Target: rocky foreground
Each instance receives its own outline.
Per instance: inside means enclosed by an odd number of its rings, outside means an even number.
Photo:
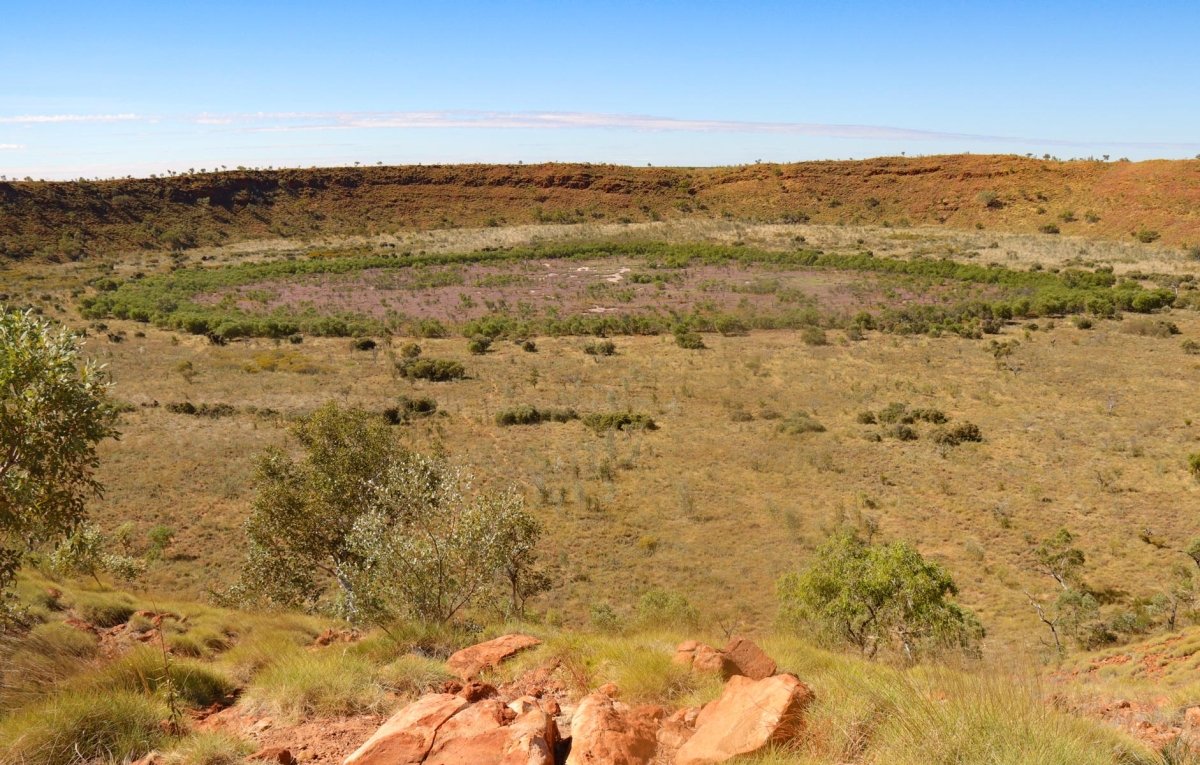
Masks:
[[[674,660],[696,672],[720,674],[725,684],[719,698],[703,706],[672,709],[659,705],[631,706],[621,700],[621,689],[610,682],[575,700],[568,693],[555,663],[529,670],[513,682],[496,687],[480,678],[514,655],[541,644],[537,638],[514,633],[461,650],[450,657],[446,667],[460,679],[446,682],[437,692],[425,694],[395,713],[343,760],[343,765],[669,765],[710,765],[797,740],[803,734],[805,710],[814,697],[810,689],[794,675],[777,673],[776,663],[750,640],[735,636],[723,650],[692,641],[679,644]],[[255,759],[292,765],[299,759],[287,746],[270,746],[253,755]]]

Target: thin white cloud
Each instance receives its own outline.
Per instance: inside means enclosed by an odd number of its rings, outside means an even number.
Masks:
[[[221,123],[246,132],[284,132],[336,130],[407,129],[606,129],[665,132],[771,134],[867,140],[903,141],[946,141],[991,144],[1110,148],[1194,150],[1200,148],[1200,142],[1118,141],[1079,140],[963,133],[879,125],[691,119],[656,116],[582,112],[511,112],[451,110],[440,111],[256,113],[223,117]],[[216,124],[210,114],[194,120],[203,124]]]
[[[98,114],[90,115],[84,114],[26,115],[0,116],[0,124],[24,124],[28,125],[37,124],[82,123],[109,123],[143,121],[145,118],[135,114]]]
[[[240,125],[243,130],[255,132],[277,132],[361,129],[614,129],[656,132],[766,133],[893,140],[1012,140],[996,136],[982,136],[881,126],[785,122],[680,119],[667,117],[580,112],[503,112],[461,110],[457,111],[338,112],[294,113],[262,113],[224,116],[218,119],[211,115],[202,115],[193,119],[196,124]]]
[[[21,144],[4,143],[0,143],[0,150],[20,150],[25,148],[25,146]]]
[[[1200,142],[1122,141],[1079,140],[963,133],[879,125],[673,118],[661,116],[588,112],[514,112],[467,110],[423,111],[203,113],[191,115],[150,116],[131,113],[31,115],[0,116],[0,125],[137,123],[152,124],[164,123],[189,124],[207,129],[255,133],[300,132],[304,131],[405,129],[619,130],[649,132],[768,134],[875,141],[904,141],[945,142],[1013,147],[1071,147],[1096,150],[1195,151],[1200,149]]]

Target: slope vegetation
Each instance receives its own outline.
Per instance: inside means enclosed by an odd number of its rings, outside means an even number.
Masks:
[[[107,251],[166,247],[179,249],[257,239],[392,233],[424,229],[545,223],[624,222],[695,217],[766,221],[905,226],[928,225],[1024,232],[1050,232],[1128,241],[1133,236],[1179,246],[1200,243],[1200,161],[1107,162],[1038,160],[1009,156],[945,156],[756,165],[726,168],[637,168],[590,164],[409,166],[203,172],[162,178],[63,182],[0,182],[0,252],[10,257],[76,258]]]

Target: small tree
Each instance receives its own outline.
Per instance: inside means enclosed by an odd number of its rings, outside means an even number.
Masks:
[[[512,492],[472,493],[468,475],[438,460],[410,453],[399,447],[385,421],[362,411],[328,404],[300,423],[294,431],[306,453],[299,463],[278,450],[268,451],[259,462],[258,493],[246,528],[250,544],[242,577],[229,594],[235,600],[334,610],[352,621],[382,624],[402,616],[435,621],[448,621],[474,600],[497,586],[503,572],[516,594],[518,608],[535,590],[540,577],[532,563],[540,527],[525,514],[520,496]],[[330,601],[331,584],[337,591]]]
[[[417,455],[395,468],[387,483],[393,494],[384,501],[406,511],[397,516],[382,507],[362,516],[346,542],[351,554],[347,574],[358,599],[359,619],[381,624],[405,616],[425,621],[447,622],[483,594],[495,594],[502,578],[512,590],[515,609],[521,607],[541,575],[532,565],[532,550],[540,534],[540,526],[524,512],[522,498],[513,491],[471,494],[469,474],[437,460]]]
[[[111,552],[114,543],[104,536],[97,527],[88,522],[77,527],[72,534],[60,543],[49,556],[50,567],[59,574],[70,576],[89,576],[100,585],[99,573],[108,573],[120,580],[131,581],[144,573],[146,566],[144,561],[130,555]]]
[[[102,492],[93,476],[97,464],[96,445],[105,438],[115,437],[115,409],[106,401],[107,379],[98,365],[81,360],[75,336],[28,312],[13,312],[0,307],[0,599],[8,600],[10,587],[24,554],[42,544],[66,538],[85,520],[85,500]]]
[[[305,452],[298,462],[280,449],[268,449],[259,459],[256,478],[258,491],[245,526],[249,545],[241,579],[228,594],[233,599],[285,607],[315,607],[332,580],[338,584],[353,611],[355,598],[346,571],[351,554],[346,539],[361,517],[378,507],[384,479],[390,466],[406,459],[385,423],[359,410],[345,410],[330,403],[297,424],[291,432]]]
[[[1065,527],[1060,529],[1037,545],[1031,552],[1032,565],[1035,570],[1053,578],[1064,591],[1069,590],[1080,582],[1086,557],[1083,551],[1073,546],[1075,538]]]
[[[803,572],[784,576],[778,584],[782,620],[793,625],[815,627],[817,634],[831,641],[852,646],[871,658],[883,647],[899,647],[906,657],[952,648],[975,652],[984,631],[973,613],[952,601],[958,590],[950,575],[939,565],[925,560],[916,549],[903,542],[871,545],[849,530],[832,535],[817,551],[815,559]]]

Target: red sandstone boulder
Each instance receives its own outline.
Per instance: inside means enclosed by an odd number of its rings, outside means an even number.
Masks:
[[[277,763],[277,765],[295,765],[297,761],[290,751],[286,748],[276,746],[263,749],[248,757],[249,760],[267,763]]]
[[[469,703],[464,698],[450,694],[429,694],[406,706],[386,722],[361,746],[344,760],[343,765],[416,765],[424,761],[432,746],[438,729]]]
[[[463,649],[451,655],[447,662],[448,670],[464,680],[474,679],[482,671],[493,668],[520,652],[539,645],[541,641],[535,637],[513,633]]]
[[[660,753],[664,750],[671,752],[678,750],[693,735],[700,708],[696,707],[680,709],[663,719],[657,732],[657,737]]]
[[[459,712],[440,728],[431,749],[424,762],[427,765],[552,765],[556,730],[550,717],[536,707],[517,715],[499,699],[486,699]]]
[[[695,651],[691,668],[699,672],[709,673],[727,677],[732,674],[727,657],[719,650],[701,643]]]
[[[724,654],[728,661],[728,668],[732,674],[745,676],[755,680],[760,680],[775,674],[777,670],[776,662],[757,645],[744,637],[734,636],[725,647]]]
[[[613,698],[614,694],[597,692],[585,697],[579,704],[571,721],[571,750],[565,765],[646,765],[654,756],[657,744],[656,737],[657,723],[663,712],[660,708],[641,708],[634,710]]]
[[[441,693],[426,695],[392,717],[356,751],[345,759],[344,765],[551,765],[558,732],[553,719],[535,704],[515,705],[523,711],[518,712],[499,698],[484,698],[472,704],[459,695]]]
[[[792,675],[785,674],[757,680],[738,675],[730,678],[721,696],[703,708],[696,720],[696,730],[679,749],[674,760],[674,765],[715,765],[737,756],[752,754],[771,744],[782,743],[796,737],[803,729],[805,709],[814,697],[809,688]]]

